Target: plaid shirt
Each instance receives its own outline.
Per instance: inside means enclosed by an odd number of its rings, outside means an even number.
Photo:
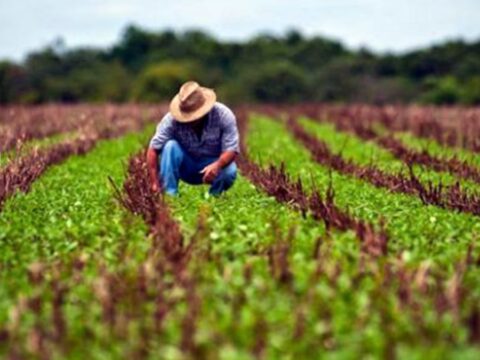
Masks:
[[[158,125],[155,134],[150,142],[150,147],[160,152],[167,141],[172,139],[176,140],[185,151],[193,158],[218,157],[225,151],[234,151],[239,153],[239,136],[235,116],[231,110],[225,105],[217,101],[209,113],[200,140],[197,136],[191,126],[187,123],[182,123],[175,120],[170,112],[166,114]]]

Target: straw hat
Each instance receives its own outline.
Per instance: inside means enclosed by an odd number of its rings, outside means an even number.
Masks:
[[[183,122],[191,122],[200,118],[209,112],[212,108],[216,101],[216,95],[213,89],[202,87],[195,81],[188,81],[182,85],[177,95],[170,101],[170,111],[176,121]]]

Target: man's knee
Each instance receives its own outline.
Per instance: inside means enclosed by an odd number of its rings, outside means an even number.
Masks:
[[[235,163],[233,162],[226,167],[222,170],[222,174],[223,180],[227,182],[232,183],[235,181],[237,174],[237,167]]]
[[[177,169],[183,161],[184,156],[184,152],[179,143],[175,140],[168,140],[164,145],[160,154],[159,159],[161,170],[168,171],[166,169],[172,166]]]
[[[162,150],[162,154],[180,152],[182,152],[182,149],[179,143],[175,140],[168,140],[164,145]]]

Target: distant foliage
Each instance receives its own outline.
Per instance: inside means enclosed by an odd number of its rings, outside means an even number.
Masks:
[[[367,49],[349,50],[340,43],[319,36],[305,37],[294,29],[283,35],[260,34],[244,42],[221,41],[200,30],[150,32],[134,26],[129,26],[117,44],[107,49],[78,48],[69,50],[59,41],[41,50],[30,53],[23,63],[0,62],[0,103],[39,103],[55,101],[69,102],[94,101],[111,101],[118,102],[132,100],[154,102],[170,98],[183,80],[193,78],[217,89],[223,100],[230,103],[253,102],[290,102],[307,101],[356,102],[380,104],[418,102],[423,103],[480,105],[480,41],[469,43],[457,40],[400,55],[389,54],[377,55]]]
[[[266,64],[256,71],[250,74],[250,82],[248,85],[255,99],[261,102],[278,102],[301,101],[305,96],[310,97],[309,93],[310,89],[307,77],[301,68],[290,63],[281,61]]]
[[[132,90],[132,96],[133,100],[148,102],[155,102],[165,100],[169,98],[178,91],[181,84],[196,76],[195,75],[195,67],[192,63],[173,62],[169,61],[148,66],[137,78]]]

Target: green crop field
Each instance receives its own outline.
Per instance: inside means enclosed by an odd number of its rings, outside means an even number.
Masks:
[[[218,198],[207,195],[207,186],[180,186],[180,196],[172,198],[153,193],[148,184],[144,151],[166,107],[132,105],[84,105],[28,108],[0,107],[0,357],[8,359],[371,359],[480,359],[480,108],[439,108],[312,105],[239,107],[235,111],[242,139],[242,152],[237,161],[239,174],[233,188]],[[30,112],[38,115],[25,134]]]

